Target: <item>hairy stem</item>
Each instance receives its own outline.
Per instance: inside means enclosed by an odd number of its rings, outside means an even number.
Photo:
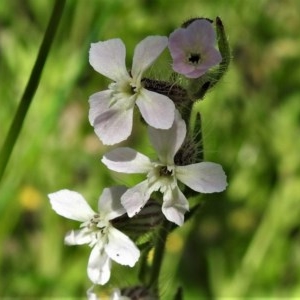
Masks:
[[[168,234],[172,227],[172,223],[165,219],[158,233],[155,246],[154,253],[153,261],[150,272],[150,276],[149,285],[152,290],[159,295],[158,291],[159,277],[162,265],[163,257],[165,251],[165,247]]]

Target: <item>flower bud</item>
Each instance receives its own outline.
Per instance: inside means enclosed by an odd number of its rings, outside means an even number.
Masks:
[[[181,147],[174,157],[174,161],[176,165],[180,165],[181,166],[193,164],[200,162],[202,162],[204,158],[203,155],[203,141],[201,125],[201,116],[199,112],[197,112],[195,120],[193,126],[188,133]]]
[[[182,166],[193,164],[200,161],[197,161],[197,154],[198,150],[197,148],[197,144],[194,139],[194,138],[189,135],[188,135],[182,145],[178,152],[176,154],[174,158],[175,165]]]
[[[145,287],[141,286],[135,286],[133,287],[129,287],[121,289],[121,295],[129,298],[133,300],[156,300],[159,298],[153,294],[150,290]]]
[[[137,214],[130,219],[127,214],[125,214],[113,220],[112,221],[113,226],[119,230],[133,237],[137,237],[141,236],[146,233],[148,233],[155,229],[160,225],[164,218],[161,209],[161,205],[156,201],[150,199],[138,214]]]
[[[176,107],[180,112],[187,107],[191,107],[192,103],[188,96],[187,92],[184,88],[179,85],[172,82],[162,81],[153,79],[145,78],[142,81],[143,86],[148,90],[164,95],[170,98],[174,103]]]

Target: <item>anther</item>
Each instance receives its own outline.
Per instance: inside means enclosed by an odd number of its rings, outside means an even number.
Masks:
[[[168,170],[167,166],[164,166],[160,168],[159,173],[160,176],[171,176],[173,174],[172,170],[170,170],[172,171]]]

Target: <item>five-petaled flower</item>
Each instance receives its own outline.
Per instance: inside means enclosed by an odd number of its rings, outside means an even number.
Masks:
[[[222,59],[220,52],[216,49],[214,47],[216,40],[215,32],[211,23],[205,19],[196,19],[185,28],[181,28],[177,29],[170,34],[168,46],[173,60],[173,70],[190,78],[197,78],[203,75],[210,68],[220,63]]]
[[[65,243],[69,245],[77,245],[88,244],[92,249],[88,263],[87,272],[90,279],[94,284],[104,284],[110,279],[111,259],[120,264],[133,267],[137,261],[140,255],[140,251],[130,239],[124,234],[113,227],[110,221],[122,215],[126,212],[120,202],[120,198],[126,189],[122,185],[109,188],[105,188],[99,199],[98,206],[99,213],[94,212],[80,193],[68,190],[62,190],[48,195],[53,209],[61,216],[74,220],[82,222],[80,230],[73,230],[66,234],[65,239]]]
[[[159,191],[163,193],[163,199],[162,210],[166,218],[170,221],[182,226],[184,219],[184,213],[189,209],[189,205],[185,196],[180,190],[177,184],[177,179],[194,190],[203,193],[222,192],[226,187],[226,176],[221,166],[218,164],[210,162],[202,162],[188,165],[178,166],[174,164],[174,157],[184,141],[186,134],[186,125],[180,115],[176,111],[174,123],[171,128],[167,130],[162,130],[148,127],[151,142],[156,151],[158,156],[158,160],[152,161],[146,156],[130,148],[125,147],[115,149],[104,155],[102,162],[110,169],[118,172],[129,173],[147,173],[147,179],[126,191],[121,198],[121,202],[126,210],[130,218],[138,213],[148,200],[153,191]]]
[[[126,51],[124,43],[119,39],[113,39],[101,42],[91,44],[89,55],[89,62],[96,71],[114,81],[109,86],[107,90],[96,93],[91,96],[89,101],[90,105],[89,120],[93,127],[97,135],[104,144],[110,145],[118,143],[127,139],[132,131],[134,106],[137,105],[144,120],[152,127],[163,129],[171,128],[174,118],[175,105],[168,97],[144,88],[142,82],[142,76],[145,71],[157,58],[167,46],[168,41],[167,37],[159,36],[149,36],[140,42],[136,47],[134,53],[132,69],[129,73],[126,68],[125,61]]]

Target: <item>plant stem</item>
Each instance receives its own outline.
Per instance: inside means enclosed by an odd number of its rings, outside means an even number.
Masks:
[[[13,150],[14,146],[22,128],[22,126],[28,110],[38,86],[45,63],[52,44],[62,15],[66,0],[56,0],[54,4],[51,16],[48,24],[44,36],[40,49],[30,76],[23,94],[19,105],[16,113],[1,150],[0,155],[0,182],[2,178],[11,154]]]
[[[172,227],[172,222],[171,224],[168,220],[164,220],[164,221],[158,233],[158,234],[155,247],[154,252],[153,262],[151,267],[151,271],[149,283],[150,288],[156,293],[158,294],[159,275],[161,270],[163,257],[165,249],[165,246],[168,234]]]

